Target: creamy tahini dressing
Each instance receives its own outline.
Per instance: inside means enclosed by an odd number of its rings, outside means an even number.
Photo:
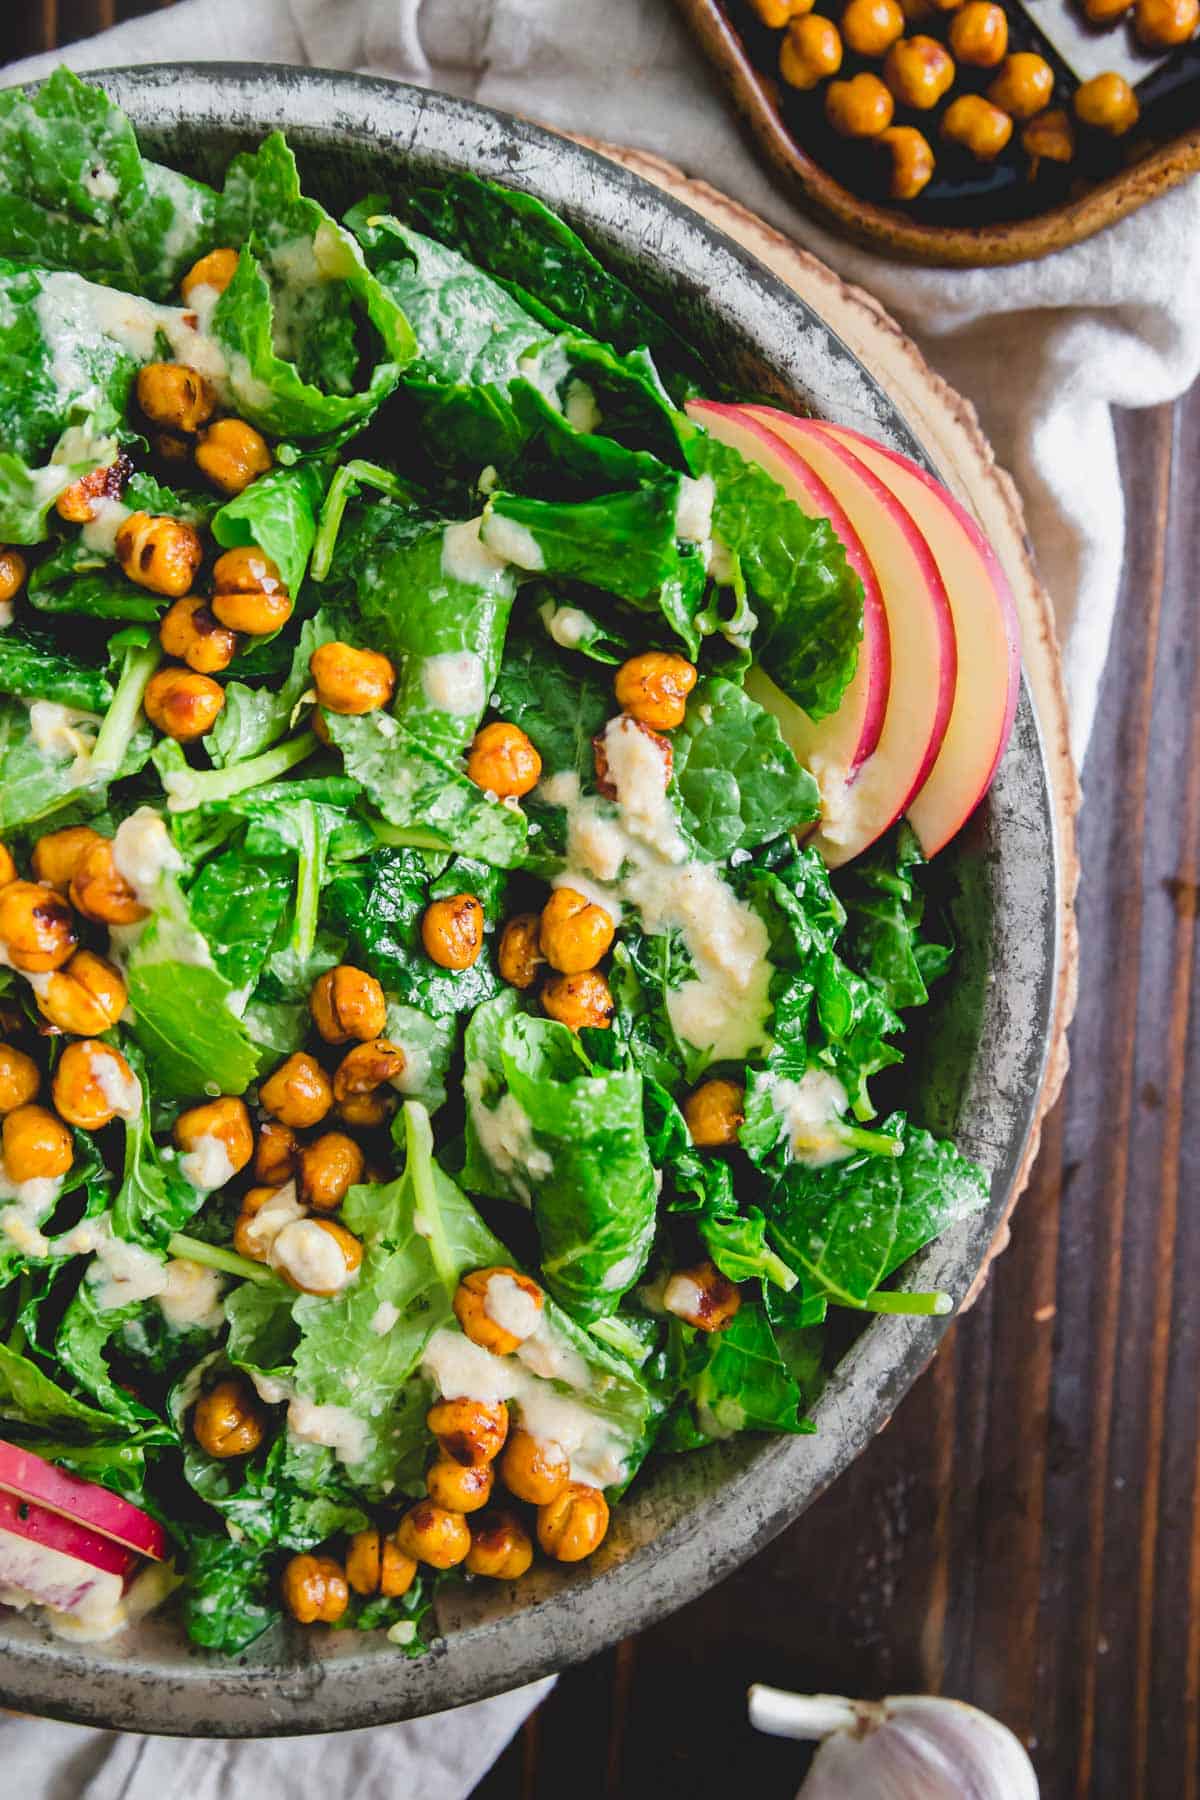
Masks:
[[[62,760],[72,760],[69,778],[73,785],[83,784],[90,776],[96,735],[102,722],[97,715],[47,700],[36,700],[29,704],[30,734],[37,747],[47,754]]]
[[[544,554],[533,533],[524,525],[502,514],[485,513],[481,533],[482,541],[487,548],[506,562],[529,571],[541,571],[545,566]]]
[[[178,1165],[181,1175],[194,1187],[207,1192],[223,1187],[237,1174],[224,1141],[212,1133],[205,1133],[198,1138],[192,1149],[179,1158]]]
[[[509,1179],[516,1194],[527,1203],[531,1196],[530,1184],[549,1177],[553,1169],[552,1157],[535,1142],[531,1120],[514,1096],[508,1092],[493,1106],[484,1098],[491,1071],[485,1063],[477,1062],[466,1065],[463,1088],[474,1130],[483,1151],[495,1169]]]
[[[140,903],[151,906],[164,875],[181,871],[185,863],[174,845],[162,816],[154,808],[144,805],[138,808],[118,826],[112,842],[113,859],[116,870],[129,885]]]
[[[507,568],[506,559],[487,548],[480,539],[481,517],[445,526],[441,564],[443,576],[467,585],[490,586]]]
[[[541,1322],[542,1309],[535,1297],[531,1295],[509,1274],[499,1273],[491,1276],[486,1285],[484,1295],[484,1311],[488,1318],[513,1337],[523,1341],[532,1336]]]
[[[774,1109],[785,1125],[790,1159],[815,1168],[843,1160],[853,1153],[830,1128],[844,1117],[849,1103],[846,1091],[839,1079],[827,1070],[811,1067],[799,1081],[781,1079],[773,1088],[771,1098]]]
[[[421,679],[424,696],[430,705],[454,717],[476,716],[482,712],[487,702],[485,668],[481,657],[470,651],[440,653],[422,660]]]

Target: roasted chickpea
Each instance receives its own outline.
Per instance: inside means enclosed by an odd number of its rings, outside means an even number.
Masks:
[[[372,1527],[353,1534],[347,1543],[345,1569],[347,1582],[356,1592],[364,1596],[400,1597],[407,1592],[416,1576],[418,1566],[416,1560],[400,1551],[393,1538]]]
[[[422,942],[428,956],[441,967],[460,972],[474,965],[482,951],[483,943],[484,913],[481,904],[473,895],[461,893],[433,900],[423,914],[421,925]]]
[[[904,32],[904,16],[896,0],[849,0],[842,13],[841,30],[844,43],[852,52],[869,57],[882,56]]]
[[[490,1501],[494,1480],[493,1464],[464,1465],[453,1459],[443,1459],[432,1464],[426,1474],[427,1494],[436,1506],[455,1513],[466,1514],[479,1510]]]
[[[936,10],[931,0],[900,0],[901,9],[908,24],[924,23],[935,16]]]
[[[224,688],[211,677],[178,667],[167,667],[157,671],[149,680],[142,703],[148,719],[162,733],[179,742],[191,742],[203,737],[211,729],[225,702]]]
[[[467,761],[468,778],[482,789],[502,799],[520,798],[531,792],[540,778],[542,765],[540,755],[526,734],[516,726],[504,721],[494,721],[481,728],[475,735]]]
[[[135,511],[122,523],[115,539],[116,557],[127,577],[137,584],[161,595],[176,597],[188,594],[203,557],[201,541],[194,527],[174,518]]]
[[[1085,82],[1076,90],[1073,103],[1076,117],[1084,125],[1101,130],[1115,137],[1123,136],[1137,121],[1140,110],[1137,98],[1129,84],[1121,74],[1109,71],[1098,75]]]
[[[235,1174],[245,1168],[251,1160],[255,1148],[249,1112],[243,1100],[233,1096],[223,1096],[187,1109],[177,1116],[173,1129],[174,1143],[181,1152],[189,1154],[205,1148],[204,1141],[215,1139],[222,1147]]]
[[[712,1078],[697,1086],[683,1103],[683,1112],[693,1144],[699,1147],[717,1147],[735,1143],[744,1118],[742,1085],[724,1078]]]
[[[149,916],[149,909],[138,901],[133,889],[116,868],[111,839],[97,835],[81,852],[70,879],[69,894],[73,906],[89,920],[109,925],[125,925],[139,922]]]
[[[256,547],[238,547],[225,552],[214,564],[211,609],[221,622],[232,630],[258,636],[273,632],[287,622],[292,612],[292,603],[275,562]]]
[[[33,875],[39,883],[52,887],[64,896],[68,894],[71,881],[83,855],[96,844],[109,842],[91,827],[80,825],[45,834],[34,846],[31,859]]]
[[[889,50],[884,67],[884,79],[891,93],[899,104],[918,110],[931,110],[954,83],[955,64],[943,44],[928,36],[919,34],[899,41]],[[890,124],[890,118],[883,123]]]
[[[1003,150],[1011,138],[1013,126],[1011,117],[978,94],[964,94],[951,101],[942,119],[941,130],[943,137],[962,146],[980,161],[991,161]]]
[[[69,1124],[86,1131],[100,1130],[118,1116],[128,1117],[141,1106],[141,1089],[124,1056],[114,1048],[91,1039],[82,1039],[67,1045],[57,1063],[52,1080],[52,1094],[58,1113]]]
[[[364,1041],[380,1037],[386,1025],[386,1000],[380,983],[371,975],[350,965],[339,965],[320,976],[310,993],[310,1011],[319,1034],[328,1043],[338,1045],[356,1039]]]
[[[395,1540],[402,1553],[434,1568],[447,1569],[464,1561],[470,1549],[470,1532],[462,1514],[439,1506],[430,1500],[417,1502],[401,1519],[395,1530]]]
[[[87,523],[96,517],[96,501],[118,500],[133,469],[132,460],[122,452],[111,465],[92,470],[72,483],[58,497],[54,505],[58,515],[68,522]]]
[[[1140,43],[1150,49],[1166,49],[1188,42],[1194,34],[1200,15],[1200,0],[1137,0],[1135,12],[1135,32]]]
[[[29,1055],[12,1045],[0,1044],[0,1114],[7,1114],[35,1100],[40,1088],[40,1075],[37,1065]]]
[[[470,1272],[461,1278],[453,1298],[453,1309],[464,1334],[473,1342],[500,1356],[511,1354],[538,1329],[545,1299],[538,1284],[509,1266],[494,1266]]]
[[[600,1489],[576,1482],[568,1482],[554,1500],[538,1508],[537,1521],[537,1537],[543,1551],[558,1561],[575,1562],[586,1558],[598,1548],[608,1530],[609,1510],[603,1493]]]
[[[362,1242],[335,1220],[327,1218],[303,1218],[287,1222],[272,1240],[266,1261],[296,1291],[329,1298],[342,1291],[350,1282],[362,1264]]]
[[[1017,52],[1007,56],[986,91],[988,100],[1017,120],[1028,120],[1048,105],[1053,93],[1054,77],[1051,67],[1040,55],[1028,52]]]
[[[507,922],[502,931],[497,952],[497,964],[502,979],[521,990],[532,986],[543,960],[539,943],[540,919],[539,914],[519,914]]]
[[[340,715],[359,716],[388,705],[395,690],[396,676],[394,666],[387,657],[374,651],[356,648],[343,642],[331,642],[319,646],[311,655],[309,664],[318,705]]]
[[[306,1052],[296,1052],[287,1058],[259,1088],[259,1102],[264,1110],[282,1123],[295,1129],[304,1129],[319,1124],[333,1105],[333,1089],[328,1076],[316,1059]]]
[[[482,1514],[473,1522],[471,1530],[471,1547],[465,1562],[466,1569],[474,1575],[503,1580],[517,1580],[527,1572],[533,1560],[533,1545],[528,1533],[514,1513],[504,1510],[492,1510]]]
[[[396,1110],[398,1103],[397,1094],[381,1088],[372,1092],[349,1094],[338,1102],[337,1109],[341,1122],[354,1129],[364,1131],[377,1129],[386,1125]]]
[[[572,888],[564,886],[554,889],[540,916],[539,943],[541,951],[552,968],[562,974],[577,974],[594,968],[611,947],[615,930],[614,918],[605,908]]]
[[[191,266],[180,280],[180,292],[185,303],[195,306],[204,296],[197,290],[211,290],[212,294],[219,295],[228,287],[238,267],[239,256],[235,249],[222,247],[208,253]]]
[[[0,604],[8,603],[17,595],[26,578],[27,566],[24,557],[14,548],[7,546],[0,546]]]
[[[676,1271],[667,1282],[663,1292],[663,1304],[668,1311],[701,1331],[712,1332],[723,1330],[732,1322],[740,1307],[741,1297],[738,1288],[716,1269],[712,1262],[706,1261],[692,1268]]]
[[[220,1380],[196,1402],[192,1417],[192,1432],[200,1446],[212,1457],[222,1459],[248,1454],[258,1447],[264,1436],[264,1416],[256,1396],[248,1381],[239,1376],[229,1376]]]
[[[233,1233],[233,1246],[238,1253],[252,1260],[264,1263],[268,1261],[273,1240],[284,1224],[304,1215],[298,1204],[285,1201],[282,1208],[274,1210],[269,1223],[258,1216],[281,1196],[282,1186],[291,1178],[287,1177],[279,1185],[256,1185],[246,1190],[241,1199],[241,1210],[235,1222]]]
[[[606,798],[615,799],[619,797],[618,783],[614,780],[610,765],[610,741],[615,731],[623,750],[641,749],[644,741],[652,745],[659,765],[654,773],[665,791],[671,779],[673,768],[673,750],[669,740],[647,724],[628,715],[622,715],[592,739],[593,759],[597,789]]]
[[[594,970],[572,975],[560,974],[550,979],[543,988],[541,994],[542,1005],[547,1015],[567,1025],[574,1031],[587,1027],[602,1029],[610,1026],[614,1005],[610,989],[603,975]]]
[[[83,1037],[99,1036],[116,1025],[124,1011],[127,999],[126,984],[115,965],[85,947],[77,951],[63,968],[46,974],[35,995],[38,1007],[44,1018],[59,1030]]]
[[[1008,42],[1008,24],[1005,9],[991,0],[970,0],[951,18],[948,34],[950,47],[959,64],[982,68],[996,67],[1005,58]]]
[[[779,68],[783,82],[801,91],[811,90],[840,69],[843,57],[843,46],[837,26],[830,19],[814,14],[791,21],[781,46]]]
[[[297,1151],[296,1158],[297,1192],[302,1202],[318,1211],[333,1211],[341,1204],[349,1190],[363,1179],[364,1157],[359,1145],[351,1138],[341,1132],[327,1132]]]
[[[931,147],[922,132],[910,126],[892,126],[880,134],[876,141],[889,158],[889,192],[892,198],[899,200],[911,200],[921,192],[931,179],[935,166],[935,160]]]
[[[341,1106],[354,1097],[372,1095],[381,1087],[394,1081],[405,1069],[405,1057],[402,1049],[388,1040],[380,1038],[367,1043],[358,1044],[344,1056],[334,1075],[333,1088],[334,1097]]]
[[[35,1104],[24,1104],[7,1113],[0,1128],[5,1173],[11,1182],[18,1183],[35,1179],[53,1179],[66,1175],[73,1161],[73,1146],[71,1136],[65,1125],[48,1108]]]
[[[335,1558],[305,1553],[291,1557],[285,1566],[281,1581],[281,1595],[288,1612],[300,1623],[307,1625],[315,1623],[336,1624],[345,1613],[349,1602],[349,1593],[345,1571]]]
[[[273,1119],[268,1119],[259,1128],[253,1160],[253,1174],[258,1182],[273,1187],[281,1186],[294,1176],[299,1143],[291,1128]]]
[[[444,1456],[467,1466],[491,1462],[499,1455],[507,1436],[509,1421],[507,1406],[502,1402],[491,1403],[465,1398],[449,1398],[437,1402],[426,1415],[427,1426],[438,1442]]]
[[[1083,10],[1090,23],[1101,25],[1107,25],[1124,15],[1134,5],[1134,0],[1083,0]]]
[[[197,371],[182,363],[166,362],[145,364],[138,372],[136,383],[137,400],[143,414],[152,425],[187,434],[196,433],[211,418],[216,406],[216,394],[210,382]]]
[[[674,729],[684,721],[687,698],[697,683],[697,668],[686,659],[672,653],[653,651],[630,658],[618,669],[614,679],[614,696],[624,712],[640,723],[661,731]],[[798,28],[807,26],[811,22],[802,19]]]
[[[11,853],[4,844],[0,842],[0,887],[7,885],[17,879],[18,873],[14,859]],[[36,872],[36,846],[35,848],[35,874]]]
[[[890,125],[894,110],[892,94],[877,77],[868,73],[861,73],[848,80],[837,80],[830,83],[825,95],[825,113],[830,126],[842,136],[852,138],[873,138]]]
[[[263,435],[247,422],[234,418],[216,420],[201,433],[194,452],[195,465],[211,484],[226,496],[236,496],[272,467],[272,454]]]
[[[511,1433],[499,1463],[501,1480],[515,1498],[537,1506],[547,1505],[558,1497],[570,1480],[570,1461],[566,1452],[557,1441],[537,1437],[520,1428]]]
[[[13,966],[26,973],[41,973],[61,967],[73,954],[78,942],[78,933],[71,909],[62,896],[33,882],[14,880],[0,888],[0,940]]]
[[[1022,146],[1031,161],[1031,176],[1036,178],[1040,161],[1045,160],[1066,164],[1073,159],[1075,148],[1075,133],[1069,116],[1063,108],[1053,108],[1042,112],[1023,126],[1021,137]]]
[[[198,674],[207,675],[224,670],[232,661],[238,649],[237,635],[219,622],[204,599],[197,596],[187,596],[174,602],[160,622],[159,637],[164,652],[183,661]]]
[[[814,0],[750,0],[752,9],[763,24],[774,29],[782,28],[793,18],[801,15],[811,10]]]

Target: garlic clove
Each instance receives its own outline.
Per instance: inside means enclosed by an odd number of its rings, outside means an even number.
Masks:
[[[749,1693],[750,1723],[771,1735],[823,1740],[796,1800],[1039,1800],[1037,1777],[1024,1747],[1009,1729],[979,1709],[939,1696],[895,1696],[879,1702],[861,1702],[828,1695],[800,1696],[757,1685]]]

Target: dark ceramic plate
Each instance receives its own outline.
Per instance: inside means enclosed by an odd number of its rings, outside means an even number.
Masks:
[[[480,1583],[447,1596],[438,1616],[443,1636],[424,1659],[406,1660],[380,1634],[270,1633],[232,1663],[191,1648],[169,1611],[107,1645],[69,1647],[14,1614],[0,1622],[0,1697],[4,1704],[68,1719],[158,1733],[236,1735],[307,1732],[374,1725],[476,1699],[580,1660],[678,1606],[729,1572],[789,1523],[870,1442],[931,1356],[946,1322],[879,1319],[849,1344],[816,1410],[816,1437],[736,1442],[652,1466],[618,1512],[609,1541],[585,1569],[539,1571],[511,1589]],[[904,419],[845,346],[808,307],[727,239],[624,169],[544,131],[468,103],[381,81],[316,72],[199,64],[101,73],[97,77],[132,116],[149,151],[196,175],[218,177],[232,154],[285,126],[309,186],[333,208],[416,175],[427,182],[464,167],[531,190],[560,211],[736,384],[862,428],[916,457],[923,455]],[[1052,1012],[1057,960],[1055,828],[1037,722],[1023,690],[1012,740],[987,803],[936,865],[959,930],[960,954],[907,1064],[907,1099],[919,1118],[954,1138],[992,1171],[992,1207],[920,1257],[913,1284],[966,1293],[1011,1195],[1036,1116]]]

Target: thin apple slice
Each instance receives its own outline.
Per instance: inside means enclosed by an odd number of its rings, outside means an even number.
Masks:
[[[167,1535],[160,1523],[127,1500],[105,1488],[72,1475],[21,1446],[0,1439],[0,1500],[9,1495],[28,1501],[78,1523],[128,1549],[158,1562],[168,1555]]]
[[[917,523],[933,551],[949,597],[958,651],[958,676],[954,706],[939,756],[926,782],[906,810],[926,857],[932,857],[958,832],[988,790],[1011,733],[1019,693],[1020,639],[1018,616],[1011,589],[994,550],[971,515],[940,483],[913,461],[848,427],[820,421],[822,431],[848,447],[888,487]]]
[[[15,1539],[70,1560],[83,1572],[91,1571],[116,1576],[123,1581],[137,1561],[133,1552],[72,1519],[6,1492],[0,1494],[0,1544]],[[83,1581],[83,1573],[77,1573],[75,1579]],[[60,1604],[52,1601],[38,1601],[42,1604]]]
[[[815,722],[759,668],[749,671],[747,691],[777,717],[785,741],[806,767],[814,756],[824,765],[838,769],[846,781],[875,749],[883,726],[891,677],[891,655],[888,621],[876,574],[860,538],[834,495],[814,471],[743,407],[708,401],[692,401],[686,410],[717,440],[739,450],[749,460],[761,465],[809,517],[827,517],[844,547],[848,563],[863,583],[863,633],[855,674],[835,714]]]
[[[834,493],[861,539],[877,573],[891,632],[892,676],[887,710],[876,750],[847,783],[837,781],[837,771],[809,764],[822,789],[824,816],[812,840],[830,866],[840,866],[865,850],[903,813],[925,783],[935,763],[947,731],[956,688],[957,656],[952,616],[946,589],[931,548],[908,512],[856,454],[824,433],[816,422],[760,405],[745,409],[805,461]]]

